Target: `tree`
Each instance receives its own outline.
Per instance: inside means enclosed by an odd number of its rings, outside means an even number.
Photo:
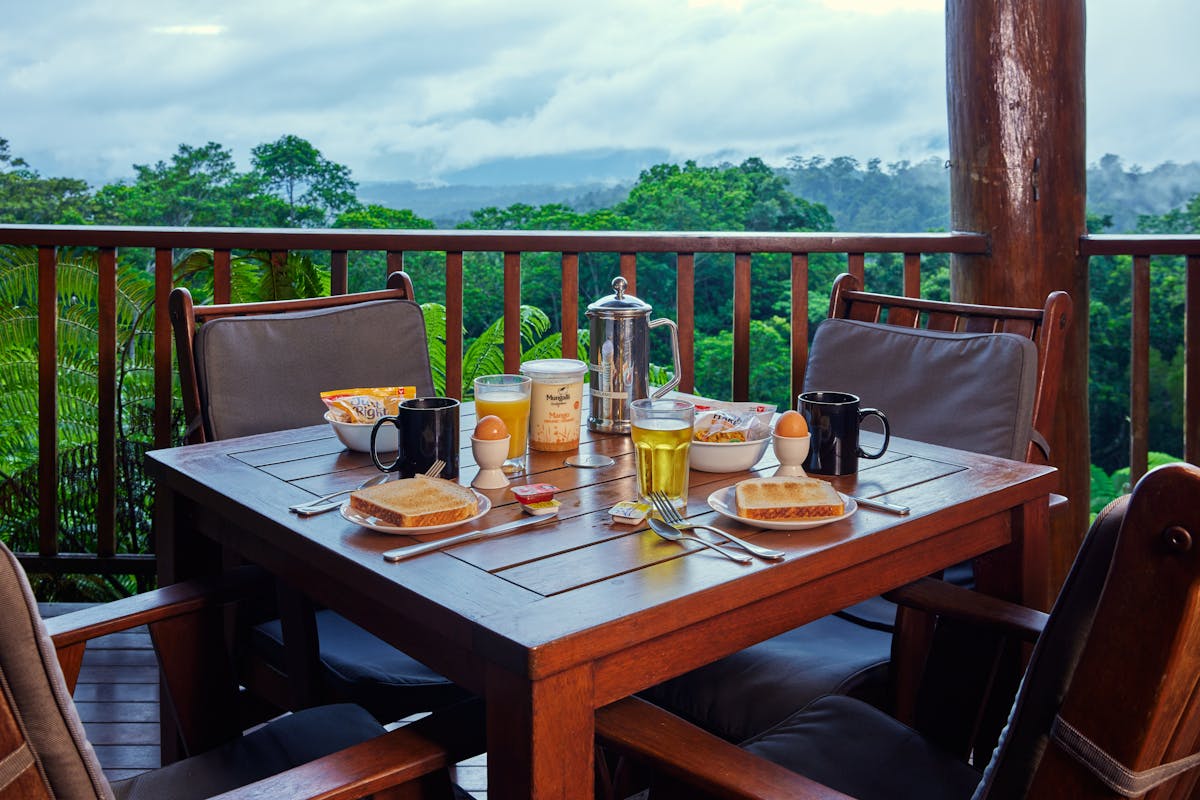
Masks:
[[[85,181],[66,178],[43,178],[21,158],[10,155],[8,139],[0,138],[0,223],[55,224],[73,224],[82,222],[89,199],[88,187]]]
[[[295,135],[285,135],[275,142],[256,146],[251,151],[253,168],[269,190],[280,192],[289,210],[288,225],[292,227],[326,225],[337,213],[355,206],[357,185],[350,177],[350,171],[347,167],[328,160],[309,142]]]
[[[231,152],[214,141],[199,147],[181,144],[169,162],[159,161],[152,165],[134,164],[135,178],[131,184],[121,181],[104,186],[95,196],[95,221],[101,224],[185,226],[252,226],[270,223],[273,197],[265,195],[263,184],[254,176],[238,172]]]

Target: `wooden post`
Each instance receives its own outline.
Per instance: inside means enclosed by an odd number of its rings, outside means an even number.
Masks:
[[[956,301],[1039,307],[1051,290],[1067,290],[1074,303],[1074,319],[1065,354],[1052,441],[1051,462],[1061,470],[1060,490],[1070,501],[1067,514],[1056,514],[1050,542],[1051,576],[1055,590],[1065,575],[1087,527],[1089,490],[1088,361],[1088,261],[1079,255],[1079,237],[1086,232],[1084,0],[1035,0],[1025,3],[966,0],[946,0],[948,106],[952,229],[987,233],[992,251],[985,255],[957,255],[952,258],[951,288]]]

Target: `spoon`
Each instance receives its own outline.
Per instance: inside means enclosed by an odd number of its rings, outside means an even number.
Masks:
[[[355,491],[386,482],[391,476],[387,473],[371,477],[363,481],[356,487],[339,491],[302,503],[290,506],[289,510],[302,516],[309,516],[326,512],[340,506],[341,502],[329,503],[332,499]]]
[[[752,563],[752,559],[747,556],[738,555],[703,539],[683,533],[663,522],[653,517],[648,516],[646,520],[653,531],[663,538],[672,541],[690,541],[698,543],[715,551],[738,563],[747,564]]]

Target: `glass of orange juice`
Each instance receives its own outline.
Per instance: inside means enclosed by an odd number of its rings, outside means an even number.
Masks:
[[[526,472],[531,389],[531,378],[523,375],[498,374],[475,377],[474,382],[474,391],[477,419],[490,415],[496,415],[504,422],[510,436],[508,456],[502,467],[506,474],[517,474]]]

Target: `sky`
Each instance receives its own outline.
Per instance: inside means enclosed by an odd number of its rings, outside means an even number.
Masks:
[[[43,177],[80,177],[97,184],[133,177],[133,165],[168,161],[181,144],[221,143],[245,169],[253,147],[292,133],[310,141],[326,158],[351,168],[353,180],[434,183],[577,183],[634,179],[640,169],[662,161],[736,162],[753,155],[780,166],[791,156],[919,161],[947,156],[944,1],[932,0],[353,0],[52,0],[38,3],[4,0],[0,41],[0,136]],[[1192,46],[1200,20],[1197,0],[1092,0],[1087,5],[1087,161],[1114,152],[1129,166],[1200,160],[1200,88]]]

